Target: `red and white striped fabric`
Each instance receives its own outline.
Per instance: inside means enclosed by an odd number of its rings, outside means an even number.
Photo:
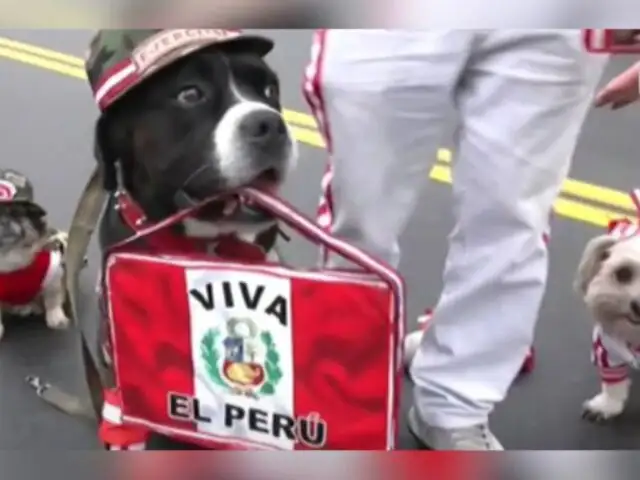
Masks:
[[[583,40],[586,50],[591,53],[606,54],[635,54],[640,53],[640,43],[633,41],[626,43],[616,42],[615,35],[615,29],[583,29]]]
[[[604,334],[600,328],[596,326],[593,333],[592,350],[592,363],[597,367],[601,382],[607,384],[612,384],[627,380],[629,376],[629,366],[637,369],[640,364],[640,349],[627,345],[621,343]]]
[[[608,53],[612,39],[612,29],[583,29],[583,36],[584,44],[588,52],[599,53]]]
[[[317,211],[317,224],[329,233],[333,224],[333,203],[331,185],[333,176],[332,141],[326,110],[322,86],[324,52],[325,54],[326,29],[320,29],[315,31],[312,42],[311,59],[305,70],[303,85],[303,93],[312,113],[316,120],[320,132],[324,139],[327,151],[329,156],[324,174],[321,180],[321,195]],[[321,253],[322,263],[326,263],[328,252],[324,249]]]
[[[107,70],[98,83],[94,87],[94,96],[96,103],[101,110],[106,109],[115,99],[134,85],[139,82],[140,78],[135,63],[130,59],[126,59]]]
[[[99,429],[99,437],[105,446],[109,451],[136,451],[145,450],[146,442],[148,438],[149,430],[143,427],[132,425],[124,425],[122,415],[122,403],[120,394],[117,388],[112,389],[107,389],[103,391],[103,401],[102,416]]]
[[[623,239],[632,237],[636,235],[640,232],[640,189],[635,189],[630,192],[630,197],[637,213],[637,218],[634,222],[627,218],[615,219],[610,221],[608,227],[608,234],[618,239]]]

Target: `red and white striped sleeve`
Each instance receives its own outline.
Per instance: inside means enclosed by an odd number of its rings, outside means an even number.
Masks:
[[[613,348],[612,340],[605,336],[597,326],[593,332],[592,355],[592,362],[597,367],[601,382],[609,385],[629,379],[629,366],[627,361],[620,353],[618,348]]]

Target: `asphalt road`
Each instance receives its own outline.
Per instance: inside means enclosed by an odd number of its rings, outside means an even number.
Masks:
[[[571,289],[571,277],[585,242],[600,230],[578,222],[556,219],[553,226],[552,257],[549,285],[537,333],[538,364],[535,373],[515,384],[507,401],[498,408],[492,420],[496,432],[508,449],[634,449],[640,447],[640,392],[633,396],[629,411],[617,423],[598,427],[580,420],[580,404],[597,390],[598,381],[589,361],[590,329],[583,308]],[[97,113],[87,86],[80,81],[2,58],[0,62],[2,108],[0,118],[2,133],[0,148],[1,164],[21,169],[33,179],[39,201],[49,209],[52,222],[66,227],[83,184],[92,166],[91,145],[93,123]],[[95,449],[97,444],[92,426],[54,411],[37,399],[23,382],[24,375],[36,373],[80,392],[82,388],[74,334],[49,331],[39,323],[12,324],[0,346],[0,449],[34,449],[63,450]],[[449,186],[426,181],[422,205],[402,239],[404,254],[401,268],[410,289],[408,303],[411,319],[438,296],[448,233],[452,225],[449,206]],[[634,187],[640,170],[635,154],[640,108],[617,112],[591,112],[580,141],[572,173],[574,178],[624,190]],[[286,108],[307,112],[300,94],[300,81],[310,46],[310,31],[277,31],[268,33],[278,42],[270,61],[281,76]],[[325,156],[322,150],[303,145],[301,166],[285,189],[286,196],[307,213],[314,213]],[[4,31],[0,35],[76,55],[83,54],[91,32],[82,31]],[[310,264],[316,259],[314,249],[295,241],[286,252],[294,262]],[[605,79],[622,70],[629,60],[612,60]],[[404,431],[402,443],[406,449],[415,446]],[[92,284],[94,263],[87,273],[87,285]]]

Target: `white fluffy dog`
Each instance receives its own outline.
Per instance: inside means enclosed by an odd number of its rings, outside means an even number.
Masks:
[[[583,404],[583,417],[593,421],[601,421],[613,418],[622,413],[628,398],[631,382],[628,369],[640,367],[640,235],[636,226],[624,221],[612,224],[609,234],[599,236],[591,240],[586,246],[576,274],[575,288],[581,295],[595,322],[593,341],[592,358],[599,371],[601,383],[601,392]]]

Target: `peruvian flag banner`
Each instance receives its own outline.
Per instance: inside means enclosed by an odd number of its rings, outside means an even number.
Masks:
[[[395,448],[399,389],[401,375],[402,306],[389,284],[371,274],[329,270],[301,271],[274,264],[245,265],[203,256],[161,256],[122,252],[110,255],[104,272],[117,385],[121,392],[123,421],[216,449],[271,449],[390,450]]]

